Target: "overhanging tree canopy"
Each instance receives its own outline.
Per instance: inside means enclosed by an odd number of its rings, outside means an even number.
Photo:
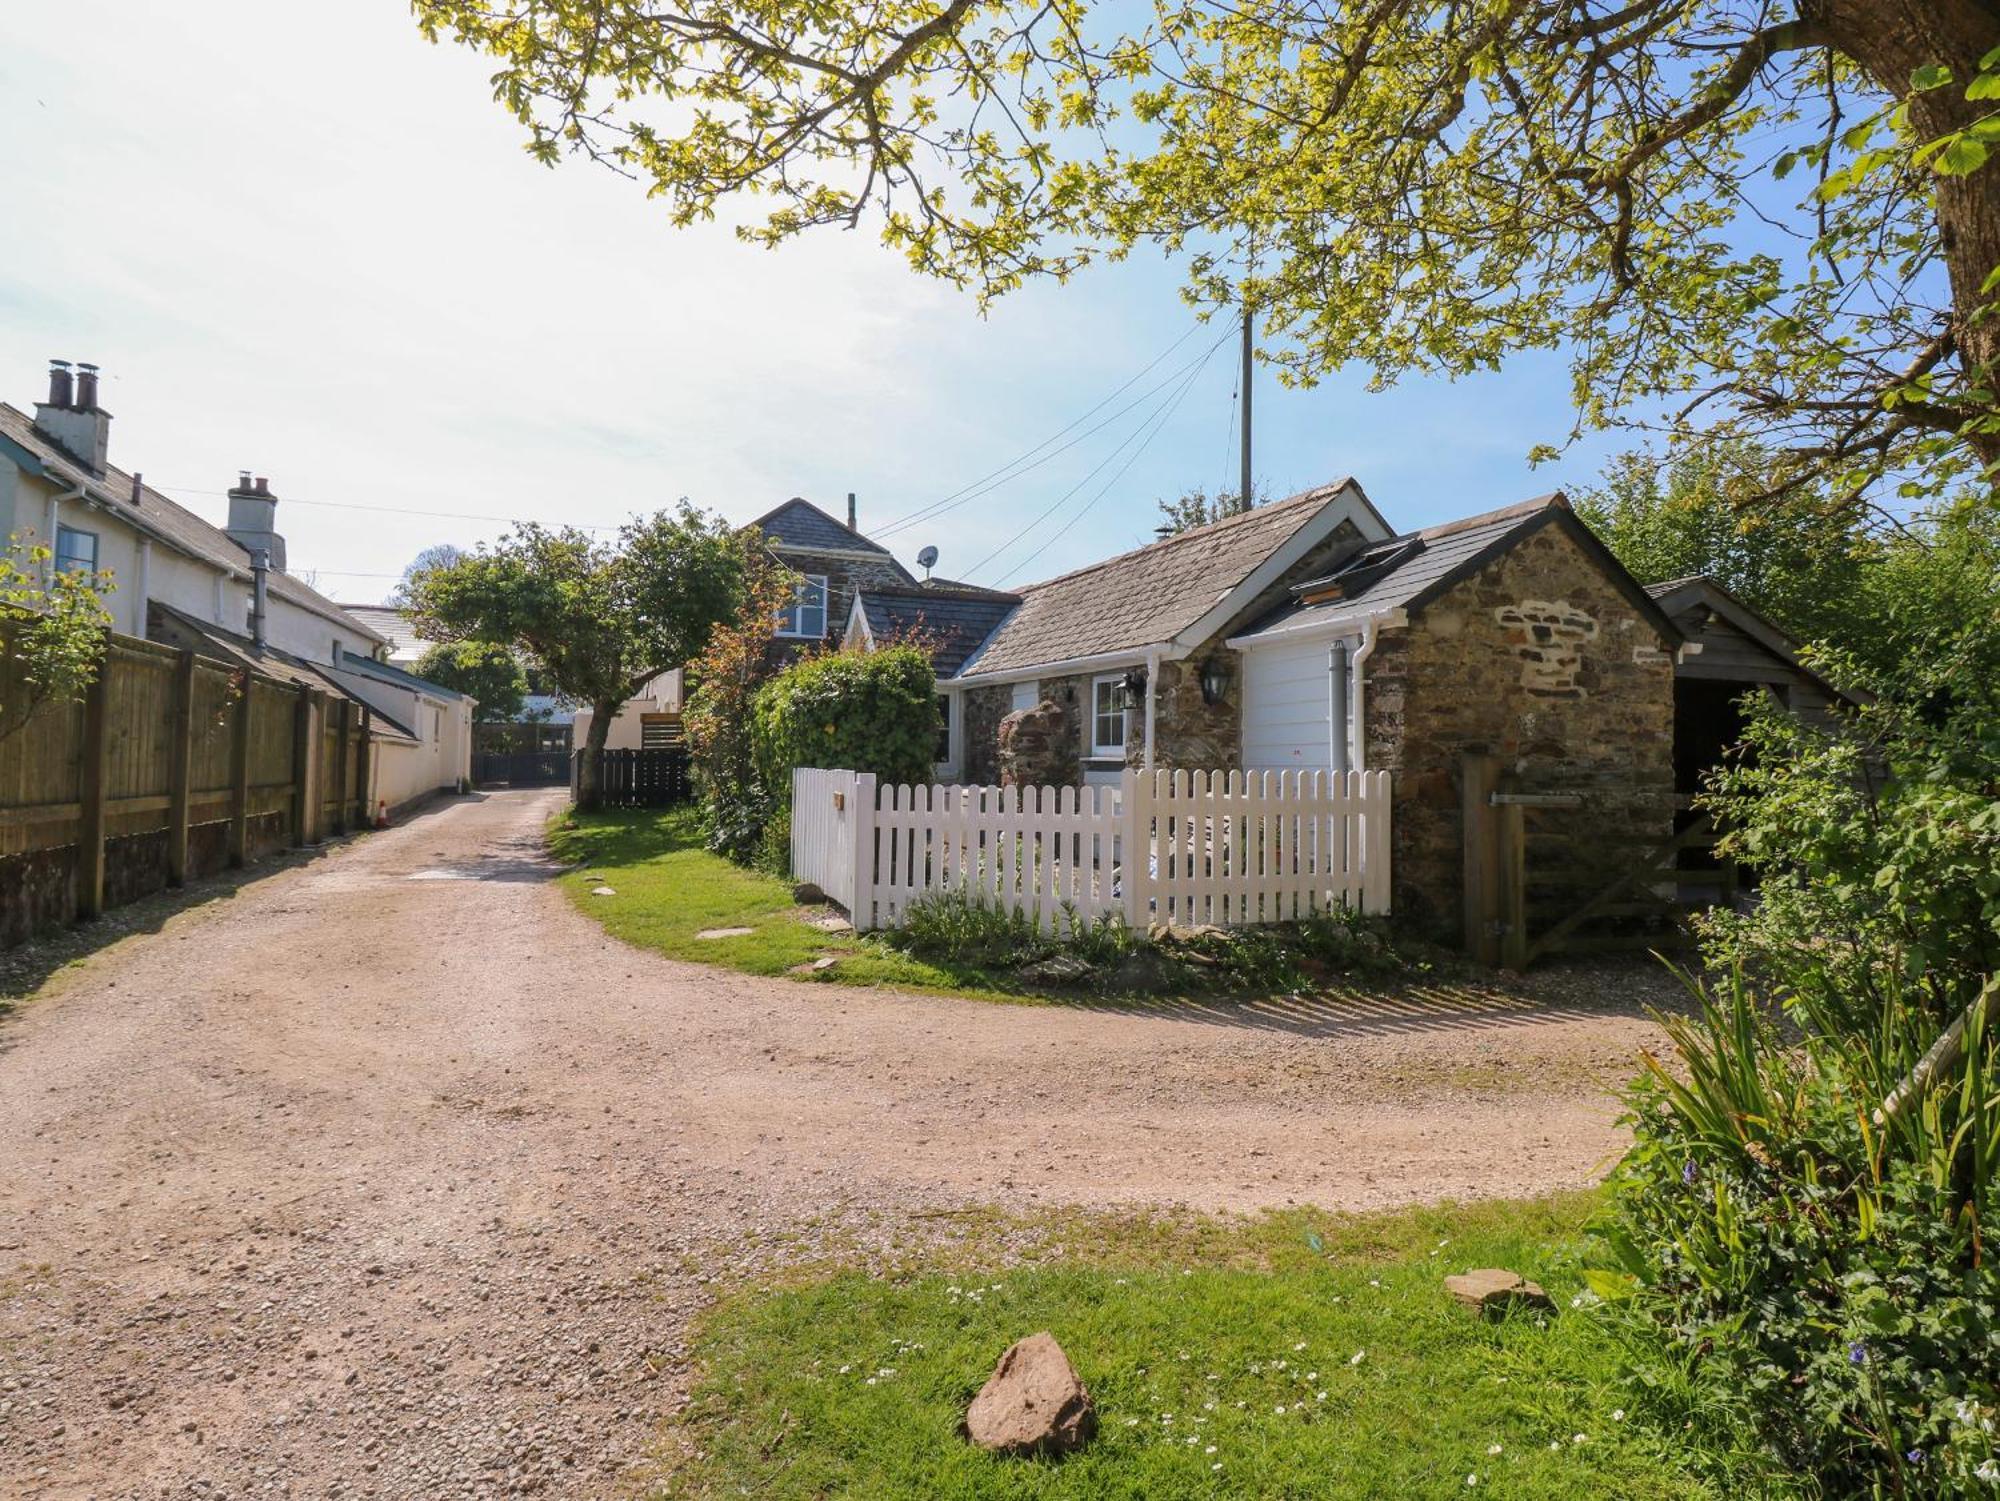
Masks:
[[[537,156],[584,153],[639,178],[689,224],[756,193],[775,206],[743,232],[764,242],[878,216],[886,239],[918,268],[991,294],[1152,243],[1184,257],[1190,299],[1207,309],[1249,301],[1263,318],[1270,356],[1301,382],[1357,360],[1380,377],[1486,370],[1521,348],[1568,348],[1581,423],[1635,422],[1677,434],[1719,427],[1760,438],[1782,455],[1776,488],[1830,476],[1843,496],[1891,479],[1933,489],[2000,455],[2000,427],[1986,370],[2000,350],[1987,282],[2000,263],[2000,177],[1978,170],[2000,132],[2000,77],[1981,71],[2000,46],[2000,10],[1987,0],[1173,0],[1092,9],[1084,0],[615,0],[415,0],[420,24],[498,57],[496,96],[528,126]]]

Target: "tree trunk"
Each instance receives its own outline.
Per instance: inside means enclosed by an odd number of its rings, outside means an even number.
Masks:
[[[589,728],[578,766],[576,808],[582,812],[595,812],[601,804],[601,759],[612,724],[623,704],[621,699],[593,701]]]
[[[1824,26],[1837,49],[1865,69],[1887,94],[1910,101],[1910,121],[1919,141],[1926,142],[1962,128],[1992,109],[1992,101],[1967,101],[1964,91],[1979,72],[1980,59],[2000,44],[2000,13],[1989,0],[1802,0],[1800,13]],[[1976,383],[1991,388],[1992,379],[1978,380],[1978,371],[2000,360],[2000,316],[1982,320],[1975,315],[1993,299],[1981,290],[1988,276],[2000,267],[2000,160],[1960,178],[1932,176],[1942,251],[1953,300],[1953,334],[1960,363]],[[1952,69],[1953,83],[1912,96],[1911,75],[1920,67],[1941,63]],[[2000,457],[2000,434],[1975,434],[1971,442],[1988,463]]]

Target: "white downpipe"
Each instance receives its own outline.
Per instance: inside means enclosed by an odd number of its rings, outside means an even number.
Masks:
[[[1154,768],[1157,679],[1161,661],[1160,652],[1156,649],[1148,652],[1146,666],[1146,678],[1143,769],[1150,774]]]
[[[147,619],[150,596],[150,581],[152,546],[151,538],[142,536],[139,541],[137,554],[135,616],[133,634],[142,638],[147,636]]]
[[[1365,697],[1366,691],[1365,668],[1378,643],[1378,633],[1382,616],[1370,616],[1366,623],[1361,647],[1353,656],[1350,664],[1353,680],[1349,698],[1351,709],[1349,728],[1350,768],[1357,771],[1366,771]]]
[[[1348,639],[1342,638],[1332,644],[1329,655],[1329,715],[1332,769],[1336,773],[1346,773],[1350,767],[1350,742],[1352,735],[1349,713],[1349,678],[1351,670],[1351,649]]]

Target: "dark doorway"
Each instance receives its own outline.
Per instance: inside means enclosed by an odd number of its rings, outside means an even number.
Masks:
[[[1675,717],[1674,758],[1676,791],[1685,797],[1700,792],[1705,774],[1738,754],[1746,722],[1740,703],[1745,694],[1760,691],[1758,684],[1739,681],[1677,678],[1675,685]]]

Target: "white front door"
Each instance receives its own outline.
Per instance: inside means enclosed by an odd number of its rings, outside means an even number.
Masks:
[[[1275,642],[1256,645],[1243,652],[1242,763],[1246,770],[1330,770],[1332,766],[1333,639],[1321,637],[1301,642]]]

